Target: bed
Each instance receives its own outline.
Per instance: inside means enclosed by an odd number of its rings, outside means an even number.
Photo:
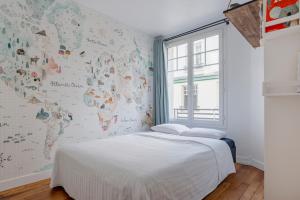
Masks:
[[[228,145],[223,141],[214,139],[195,137],[189,137],[167,134],[156,132],[142,132],[133,134],[113,137],[105,139],[66,145],[57,150],[55,158],[54,167],[51,182],[51,188],[62,186],[71,197],[77,200],[198,200],[202,199],[210,193],[231,173],[235,173],[235,169],[230,149]]]

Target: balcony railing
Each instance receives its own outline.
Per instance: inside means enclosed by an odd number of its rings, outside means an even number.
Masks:
[[[194,109],[193,118],[196,120],[212,120],[214,121],[219,120],[220,116],[220,114],[219,109]],[[177,119],[187,119],[188,117],[188,109],[184,108],[175,108],[177,109],[173,109],[174,113],[174,118]]]

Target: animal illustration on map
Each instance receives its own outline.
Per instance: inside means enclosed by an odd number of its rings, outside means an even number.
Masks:
[[[12,156],[11,155],[5,156],[4,153],[0,153],[0,167],[3,168],[6,166],[4,164],[8,162],[12,161]]]

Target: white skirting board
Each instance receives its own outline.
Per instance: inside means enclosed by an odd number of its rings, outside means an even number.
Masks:
[[[28,184],[36,182],[42,180],[50,178],[52,170],[48,170],[42,172],[29,174],[24,176],[14,178],[1,181],[0,182],[0,192],[3,191],[17,187]]]
[[[237,159],[237,163],[243,164],[245,165],[249,165],[257,168],[263,171],[264,171],[264,162],[260,161],[257,160],[250,157],[243,156],[239,156],[238,154]]]
[[[263,171],[264,171],[264,163],[260,161],[254,159],[253,158],[251,162],[252,164],[251,165]]]

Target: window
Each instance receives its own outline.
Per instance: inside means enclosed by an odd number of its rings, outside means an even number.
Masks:
[[[201,34],[195,37],[167,44],[168,78],[169,104],[169,113],[172,121],[183,121],[200,124],[217,125],[223,125],[223,92],[222,87],[223,83],[222,66],[222,36],[221,32],[218,31],[207,34]]]

